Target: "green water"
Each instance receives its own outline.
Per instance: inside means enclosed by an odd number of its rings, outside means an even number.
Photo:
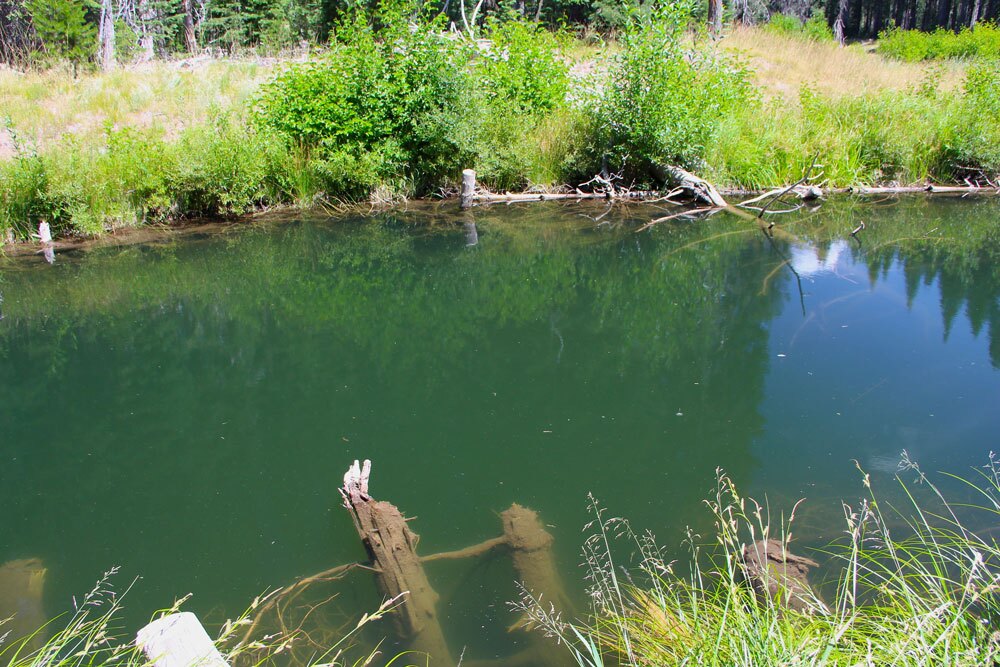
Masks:
[[[497,513],[516,501],[536,509],[550,528],[569,593],[583,600],[579,553],[589,494],[669,545],[679,544],[687,524],[707,535],[711,523],[701,503],[723,467],[743,490],[786,512],[801,496],[801,544],[821,544],[840,532],[838,499],[862,495],[854,459],[879,479],[890,477],[904,448],[928,470],[967,471],[1000,445],[1000,199],[918,199],[876,202],[841,199],[781,219],[780,232],[771,240],[752,223],[723,213],[701,222],[673,221],[636,233],[660,209],[589,204],[497,207],[459,216],[448,207],[358,217],[275,220],[137,245],[58,253],[51,267],[39,255],[0,263],[0,561],[37,556],[48,570],[44,603],[49,615],[65,610],[109,567],[120,564],[119,587],[141,576],[128,597],[124,625],[130,630],[183,594],[194,593],[187,606],[211,623],[240,612],[257,593],[364,555],[337,492],[343,472],[355,457],[374,461],[371,491],[413,515],[421,554],[459,548],[499,534]],[[448,638],[472,658],[510,653],[514,570],[501,558],[430,566]],[[334,620],[378,605],[369,576],[355,575],[325,592],[340,594],[318,617]],[[857,242],[847,233],[864,220]],[[479,241],[469,246],[472,221]]]

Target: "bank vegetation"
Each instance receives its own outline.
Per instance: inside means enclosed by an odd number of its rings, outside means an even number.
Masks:
[[[405,0],[395,0],[374,10],[344,13],[331,28],[329,46],[286,60],[152,63],[103,75],[0,72],[6,127],[0,137],[0,233],[8,240],[28,239],[43,219],[56,235],[102,233],[124,226],[203,216],[229,216],[277,206],[309,206],[453,194],[462,168],[474,168],[490,190],[548,190],[591,182],[596,174],[620,187],[648,190],[670,186],[670,166],[679,166],[730,189],[762,189],[796,181],[814,159],[826,185],[944,182],[993,183],[1000,169],[1000,67],[990,59],[943,67],[887,61],[856,46],[841,48],[818,30],[771,28],[711,40],[700,26],[695,5],[667,1],[630,15],[613,40],[581,42],[575,35],[516,18],[489,23],[476,35],[450,30],[443,14],[423,16]],[[761,60],[761,42],[776,54],[802,53],[796,68]],[[856,74],[829,82],[830,62]]]

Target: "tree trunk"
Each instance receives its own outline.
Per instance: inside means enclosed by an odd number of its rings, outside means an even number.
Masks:
[[[100,66],[103,71],[109,71],[115,66],[115,8],[112,0],[102,0],[101,6],[99,32],[100,54]]]
[[[833,26],[834,37],[841,46],[845,46],[845,36],[844,32],[845,22],[845,18],[847,14],[849,0],[839,0],[837,14]]]
[[[723,0],[709,0],[708,13],[708,25],[710,33],[714,35],[720,35],[722,30]]]
[[[185,44],[188,52],[192,54],[196,53],[198,49],[194,25],[194,13],[193,0],[183,0],[184,24],[184,34]]]
[[[975,27],[977,22],[981,4],[981,0],[975,0],[972,8],[971,13],[969,24],[970,28]]]
[[[139,42],[141,53],[140,59],[144,62],[151,61],[154,57],[154,39],[152,31],[152,24],[155,18],[155,13],[151,4],[151,0],[138,0],[138,23],[137,28],[139,35]]]

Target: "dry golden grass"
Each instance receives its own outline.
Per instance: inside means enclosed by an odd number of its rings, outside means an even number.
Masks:
[[[3,125],[10,124],[19,142],[40,150],[67,135],[76,135],[82,139],[101,134],[106,125],[117,128],[127,126],[161,131],[169,138],[188,125],[206,122],[219,112],[234,110],[241,112],[248,98],[275,68],[274,62],[197,60],[177,62],[156,62],[132,66],[109,73],[88,73],[74,79],[69,72],[58,70],[23,73],[7,69],[0,71],[0,160],[13,155],[15,138]]]
[[[720,41],[721,48],[744,57],[755,73],[757,81],[767,95],[795,98],[803,84],[808,84],[820,92],[835,96],[856,95],[883,90],[900,90],[919,86],[926,78],[932,66],[888,60],[869,50],[874,46],[857,44],[842,48],[833,42],[811,42],[804,39],[772,33],[761,29],[741,28],[734,30]],[[933,65],[941,70],[941,89],[948,90],[960,86],[964,75],[964,66],[957,63]]]

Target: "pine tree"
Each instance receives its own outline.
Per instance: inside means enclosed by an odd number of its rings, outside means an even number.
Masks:
[[[73,65],[74,77],[80,65],[88,62],[94,57],[97,46],[97,32],[95,26],[88,22],[86,8],[81,0],[28,0],[26,6],[44,50],[44,55],[51,59],[67,61]]]

